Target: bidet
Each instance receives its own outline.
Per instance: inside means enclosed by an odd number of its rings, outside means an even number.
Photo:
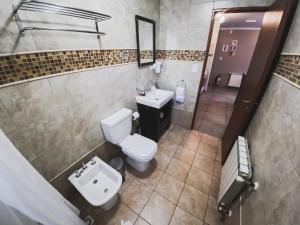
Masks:
[[[94,156],[91,161],[84,165],[84,169],[80,167],[79,171],[82,171],[78,177],[78,172],[74,172],[74,173],[70,175],[69,180],[86,200],[93,206],[101,206],[104,210],[108,210],[112,208],[118,199],[118,192],[121,186],[122,182],[122,176],[115,170],[103,161],[97,156]]]

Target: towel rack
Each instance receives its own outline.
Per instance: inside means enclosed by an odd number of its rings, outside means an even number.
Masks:
[[[15,6],[13,4],[13,12],[20,34],[24,35],[24,32],[30,30],[39,30],[56,31],[77,32],[84,33],[97,34],[99,39],[99,35],[106,35],[102,32],[99,32],[98,23],[99,22],[109,19],[111,19],[111,16],[104,14],[91,11],[66,6],[58,4],[43,2],[35,0],[21,0],[19,4]],[[65,29],[61,28],[57,28],[35,27],[22,27],[22,22],[19,15],[19,10],[39,12],[43,12],[61,15],[74,17],[91,20],[95,22],[95,27],[96,31],[86,30]]]

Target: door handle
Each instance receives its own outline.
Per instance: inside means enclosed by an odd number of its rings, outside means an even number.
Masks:
[[[244,98],[243,103],[250,104],[251,102],[251,100],[245,100]]]

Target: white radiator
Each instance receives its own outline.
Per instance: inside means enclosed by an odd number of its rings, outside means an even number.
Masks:
[[[239,136],[232,149],[225,163],[222,168],[222,173],[221,177],[219,194],[218,199],[218,206],[225,206],[229,204],[240,192],[246,183],[251,179],[252,173],[250,158],[247,140],[243,137]]]
[[[237,87],[238,89],[241,85],[243,75],[239,74],[232,74],[230,78],[228,86],[233,87]]]

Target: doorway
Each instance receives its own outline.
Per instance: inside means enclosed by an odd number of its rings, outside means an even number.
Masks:
[[[298,0],[276,0],[273,4],[268,7],[256,7],[234,8],[222,10],[214,10],[208,41],[207,52],[209,52],[209,47],[216,13],[219,12],[227,13],[258,12],[264,12],[264,15],[260,31],[254,52],[248,69],[248,73],[242,76],[240,88],[234,104],[233,112],[222,136],[222,140],[221,144],[222,148],[222,163],[224,164],[238,136],[244,134],[260,102],[268,84],[272,76],[274,70],[279,60],[281,52],[287,37],[294,17],[298,2]],[[203,80],[200,80],[200,91],[198,92],[196,105],[193,118],[192,127],[193,128],[195,124],[198,106],[197,106],[203,90]],[[202,74],[205,74],[206,64],[208,56],[206,55],[204,62],[205,67],[203,67]]]
[[[227,13],[219,12],[214,15],[214,21],[204,75],[202,79],[202,85],[200,89],[201,93],[195,112],[195,119],[193,129],[220,138],[222,137],[230,119],[234,108],[234,104],[240,88],[243,76],[246,76],[256,45],[262,24],[264,12]]]

